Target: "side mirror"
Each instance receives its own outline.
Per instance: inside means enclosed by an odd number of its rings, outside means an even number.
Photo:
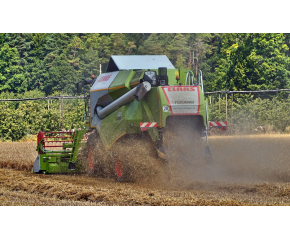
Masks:
[[[77,93],[82,93],[82,82],[78,82],[76,85],[77,91]]]
[[[157,85],[157,75],[155,71],[150,71],[148,68],[148,71],[145,71],[144,74],[142,81],[143,82],[147,81],[148,82],[152,85],[155,86]]]
[[[166,86],[168,85],[168,81],[167,68],[165,67],[159,67],[158,70],[158,75],[159,85],[162,86]]]

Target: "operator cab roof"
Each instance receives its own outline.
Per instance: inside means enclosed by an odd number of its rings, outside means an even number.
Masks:
[[[124,70],[153,69],[157,69],[160,67],[165,67],[168,69],[175,69],[173,65],[167,57],[166,55],[114,55],[110,57],[109,63],[106,72],[110,72]]]

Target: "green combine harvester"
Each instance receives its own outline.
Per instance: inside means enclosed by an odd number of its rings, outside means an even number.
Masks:
[[[208,122],[207,103],[204,97],[202,74],[200,70],[196,81],[192,72],[187,69],[175,69],[166,55],[129,55],[127,56],[111,56],[106,73],[101,74],[93,81],[84,80],[81,84],[91,84],[90,93],[89,119],[90,123],[87,129],[71,131],[47,132],[39,132],[37,146],[38,155],[33,166],[35,173],[51,173],[86,172],[91,175],[104,176],[114,176],[119,181],[127,179],[133,168],[128,162],[138,158],[145,153],[138,152],[138,148],[147,145],[142,143],[150,142],[150,152],[155,151],[156,160],[164,163],[169,162],[174,149],[178,150],[183,156],[187,155],[188,145],[190,149],[201,148],[204,156],[210,156],[207,137],[208,129]],[[124,143],[124,153],[122,146],[116,153],[114,145]],[[125,148],[129,146],[133,154],[129,154]],[[171,136],[172,142],[165,140],[166,136]],[[146,160],[142,160],[142,167],[146,166]],[[195,156],[188,157],[194,161]]]

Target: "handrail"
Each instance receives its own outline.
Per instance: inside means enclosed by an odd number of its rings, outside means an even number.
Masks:
[[[43,138],[39,143],[36,150],[39,152],[37,153],[70,153],[73,151],[69,150],[48,150],[43,148],[43,144],[41,143],[45,140]],[[51,146],[46,146],[49,147]]]
[[[202,93],[204,94],[203,80],[202,77],[202,72],[203,71],[199,70],[199,80],[198,78],[199,82],[199,86],[200,85],[202,89]]]
[[[70,150],[64,150],[66,149],[60,150],[55,150],[57,151],[52,150],[48,150],[45,148],[54,148],[65,147],[62,145],[46,145],[46,143],[61,143],[65,144],[69,143],[73,143],[74,141],[75,132],[73,131],[63,131],[45,132],[41,132],[41,130],[38,134],[38,143],[37,150],[39,153],[43,153],[48,152],[52,153],[71,152]],[[48,136],[44,134],[65,134],[67,135],[72,134],[69,136]]]
[[[186,86],[190,85],[188,86],[194,85],[194,76],[192,71],[187,71],[186,79],[185,82],[185,86]],[[187,84],[187,80],[189,84],[188,85]]]

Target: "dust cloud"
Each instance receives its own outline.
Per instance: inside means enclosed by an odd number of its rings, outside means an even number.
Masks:
[[[205,151],[206,141],[201,141],[201,134],[198,121],[194,123],[192,118],[187,119],[172,119],[167,125],[163,135],[163,140],[167,158],[171,174],[171,181],[167,185],[176,186],[183,186],[194,181],[209,182],[251,183],[268,182],[290,182],[290,135],[272,134],[220,136],[209,136],[209,145],[211,153],[211,159],[205,156]]]
[[[209,144],[211,152],[212,162],[209,164],[203,156],[204,152],[204,146],[199,145],[198,147],[194,146],[189,141],[185,141],[182,147],[186,152],[186,154],[171,152],[169,158],[171,158],[174,175],[178,182],[185,184],[194,181],[219,182],[246,183],[271,182],[290,182],[290,149],[289,144],[290,136],[272,135],[255,135],[253,136],[232,136],[210,137]]]

